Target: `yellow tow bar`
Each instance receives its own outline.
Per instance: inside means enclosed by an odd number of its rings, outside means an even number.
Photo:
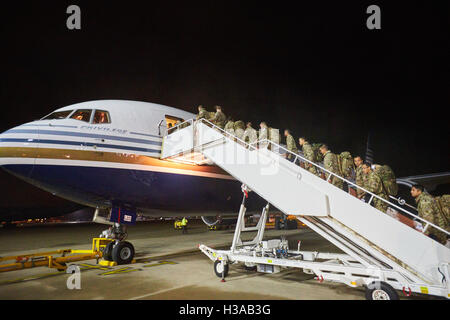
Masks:
[[[105,248],[110,242],[115,241],[114,239],[102,238],[93,238],[92,243],[92,250],[84,250],[62,249],[53,251],[19,255],[17,256],[0,257],[0,263],[0,272],[4,272],[36,267],[45,266],[63,271],[67,268],[66,264],[72,262],[95,259],[96,259],[98,264],[100,257],[101,259]],[[115,265],[115,262],[105,261],[106,262],[101,261],[101,265],[106,264],[110,266]],[[62,255],[56,258],[55,255]]]

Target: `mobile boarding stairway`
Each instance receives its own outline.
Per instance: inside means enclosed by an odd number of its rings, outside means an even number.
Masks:
[[[322,179],[279,155],[290,152],[281,146],[266,140],[250,145],[204,119],[198,121],[190,120],[174,128],[164,137],[161,158],[168,160],[201,165],[207,163],[214,163],[241,182],[244,194],[232,245],[230,250],[215,250],[201,244],[200,249],[214,262],[216,275],[223,277],[227,275],[229,263],[244,263],[248,267],[256,267],[258,271],[273,272],[285,267],[301,268],[304,272],[314,274],[319,282],[326,280],[344,283],[353,287],[366,286],[366,298],[371,299],[398,299],[396,289],[408,296],[413,292],[450,298],[450,249],[420,232],[369,205],[375,197],[384,200],[365,190],[371,197],[368,204],[329,183],[334,174],[296,154],[291,154],[300,162],[312,165],[326,174],[327,179]],[[270,203],[287,215],[295,215],[303,223],[342,250],[344,254],[309,252],[289,249],[285,240],[262,241]],[[268,201],[257,227],[249,228],[244,225],[245,198],[250,190]],[[434,228],[449,233],[389,202],[389,206],[421,222],[424,230]],[[243,242],[240,236],[243,231],[258,231],[253,241]],[[358,188],[354,183],[339,177],[353,187]]]

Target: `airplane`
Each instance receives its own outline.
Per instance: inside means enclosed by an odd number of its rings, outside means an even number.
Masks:
[[[213,164],[196,165],[160,159],[163,137],[176,123],[195,118],[195,114],[175,108],[152,103],[123,100],[98,100],[74,104],[57,109],[41,119],[20,125],[6,131],[0,135],[0,166],[8,172],[31,184],[60,197],[84,206],[96,208],[106,213],[113,208],[120,208],[153,217],[201,216],[204,223],[210,226],[222,221],[224,217],[236,217],[241,200],[240,182]],[[398,178],[400,198],[392,199],[409,210],[415,209],[409,193],[412,183],[426,182],[426,188],[433,189],[438,184],[449,184],[450,173]],[[265,201],[257,196],[249,199],[247,205],[249,213],[257,211],[265,205]],[[53,211],[49,215],[59,214]]]
[[[96,208],[105,212],[114,207],[133,211],[142,215],[158,217],[201,216],[206,225],[213,225],[226,216],[236,216],[242,197],[240,183],[221,169],[213,165],[198,165],[178,163],[160,159],[163,137],[169,128],[180,122],[194,118],[195,114],[171,107],[152,103],[122,100],[99,100],[79,103],[60,108],[38,120],[22,124],[0,134],[0,166],[8,172],[29,183],[53,194],[81,205]],[[248,203],[249,213],[264,206],[264,200],[258,197],[252,197]]]

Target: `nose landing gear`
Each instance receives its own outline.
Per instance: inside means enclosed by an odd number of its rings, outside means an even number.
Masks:
[[[124,241],[128,235],[126,226],[115,222],[112,226],[105,230],[101,233],[100,237],[104,238],[113,239],[104,249],[102,257],[108,262],[104,263],[110,265],[110,262],[114,262],[119,265],[132,263],[135,254],[135,250],[133,245],[129,241]]]
[[[118,240],[118,241],[122,241],[126,239],[128,235],[126,225],[123,225],[118,223],[114,223],[114,224],[100,234],[100,237]]]

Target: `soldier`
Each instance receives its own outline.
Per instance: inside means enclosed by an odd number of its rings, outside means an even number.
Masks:
[[[235,124],[232,118],[230,117],[224,128],[225,131],[234,136],[235,135],[234,124]]]
[[[364,162],[362,166],[363,168],[363,172],[367,175],[367,179],[364,188],[381,198],[387,200],[389,199],[387,193],[384,189],[383,184],[381,179],[372,169],[370,163]],[[375,208],[385,213],[388,207],[388,203],[379,199],[374,197],[373,200],[373,204]]]
[[[450,229],[445,219],[440,211],[438,206],[434,198],[429,194],[425,191],[423,186],[417,184],[411,187],[411,195],[415,200],[417,204],[417,209],[420,217],[427,221],[432,223],[445,230]],[[435,229],[431,227],[428,227],[425,232],[425,234],[437,241],[445,245],[447,240],[447,236],[444,232]]]
[[[210,121],[222,129],[224,129],[225,124],[226,122],[226,117],[225,115],[222,111],[222,107],[217,105],[216,107],[215,105],[216,112],[214,116]]]
[[[286,142],[287,150],[295,154],[298,154],[298,150],[296,146],[296,143],[294,139],[290,133],[289,129],[285,129],[284,134],[284,135],[286,138]],[[292,162],[295,160],[295,156],[293,154],[289,153],[287,153],[286,159]]]
[[[178,131],[180,128],[181,121],[179,120],[177,120],[174,126],[174,131]]]
[[[252,123],[250,122],[248,122],[245,129],[242,140],[243,140],[248,143],[251,144],[257,141],[258,140],[257,131],[253,128],[252,127]]]
[[[327,145],[323,144],[319,149],[321,154],[323,155],[324,161],[323,159],[324,167],[325,169],[337,175],[339,175],[339,169],[338,164],[337,155],[336,155],[330,151]],[[331,178],[330,182],[335,186],[341,189],[343,189],[343,180],[339,179],[338,177],[333,175]],[[329,178],[329,175],[326,177]]]
[[[356,182],[357,186],[364,188],[367,179],[367,175],[363,172],[363,161],[361,157],[357,155],[354,159],[354,162],[356,170]],[[364,198],[366,194],[363,190],[358,188],[356,192],[357,193],[357,197],[360,199]]]
[[[234,123],[234,128],[235,136],[241,140],[243,140],[245,125],[243,121],[241,120],[239,120]]]
[[[196,118],[196,120],[204,119],[208,120],[209,118],[209,112],[201,105],[199,105],[198,108],[199,113],[198,114]]]
[[[187,121],[185,121],[178,127],[181,129],[185,128],[189,126],[190,126],[191,123]]]
[[[314,163],[316,162],[316,159],[314,151],[309,143],[306,138],[300,136],[299,140],[299,144],[302,148],[302,151],[305,158],[310,161]],[[312,174],[318,175],[317,171],[314,165],[313,165],[309,163],[305,163],[305,166],[309,172],[314,173]]]
[[[260,141],[269,139],[269,130],[267,125],[265,122],[261,122],[260,125],[259,135],[258,140]],[[268,146],[268,142],[266,141],[264,142],[259,142],[259,148],[265,148]]]

